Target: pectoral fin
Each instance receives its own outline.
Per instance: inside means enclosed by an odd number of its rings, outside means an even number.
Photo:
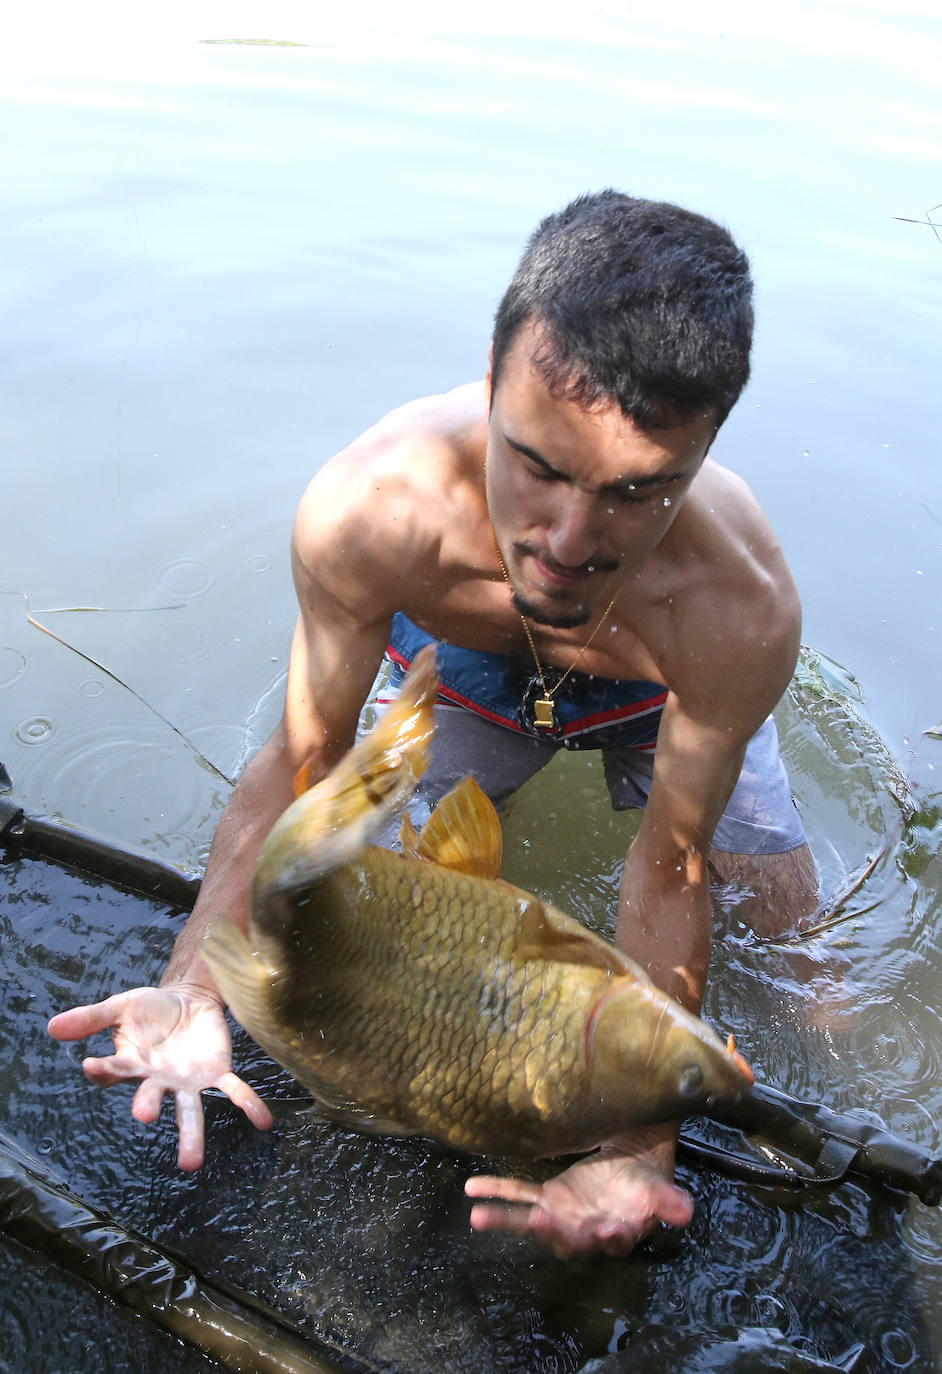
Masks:
[[[355,1131],[381,1135],[406,1136],[417,1134],[417,1131],[394,1120],[374,1115],[352,1103],[341,1106],[319,1094],[312,1088],[317,1098],[317,1108],[320,1115],[338,1125]]]
[[[414,1133],[402,1124],[373,1114],[317,1073],[315,1046],[307,1045],[282,1022],[273,1003],[272,988],[276,972],[267,966],[262,956],[253,950],[243,932],[226,918],[220,918],[212,925],[203,942],[203,954],[236,1019],[269,1056],[307,1087],[316,1099],[320,1112],[332,1120],[356,1130],[385,1134],[409,1134]]]
[[[408,812],[404,812],[401,819],[399,836],[401,853],[413,857],[419,857],[417,853],[418,843],[418,836]]]
[[[223,917],[215,921],[204,938],[202,948],[203,955],[213,974],[219,988],[237,1020],[257,1039],[254,1027],[265,1025],[271,1018],[270,994],[274,971],[267,966],[259,953],[252,949],[246,936],[233,922]]]
[[[314,1092],[309,1064],[299,1053],[298,1045],[292,1041],[291,1029],[281,1022],[273,1002],[272,987],[277,975],[252,948],[244,933],[228,919],[220,918],[214,922],[203,941],[202,952],[234,1016],[256,1042],[274,1059]]]
[[[551,905],[531,897],[520,919],[520,935],[516,955],[520,963],[533,959],[542,959],[591,967],[618,975],[628,975],[639,981],[650,982],[648,975],[636,964],[612,945]]]
[[[416,857],[456,871],[483,878],[496,879],[499,875],[502,850],[502,834],[500,822],[493,804],[473,778],[468,775],[439,801],[422,830],[417,843],[410,850]]]

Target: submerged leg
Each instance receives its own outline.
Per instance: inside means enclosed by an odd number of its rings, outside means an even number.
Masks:
[[[710,856],[711,866],[722,882],[737,885],[742,895],[736,906],[736,914],[762,938],[774,938],[797,932],[813,924],[819,904],[819,878],[816,865],[806,842],[786,852],[760,855],[724,852],[713,849]]]

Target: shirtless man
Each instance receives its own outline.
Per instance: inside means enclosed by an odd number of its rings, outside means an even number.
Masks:
[[[155,1121],[165,1090],[176,1095],[180,1168],[196,1169],[203,1160],[202,1088],[219,1087],[261,1129],[272,1123],[266,1105],[233,1073],[222,999],[201,956],[201,938],[221,912],[246,927],[249,879],[265,835],[292,798],[292,776],[309,759],[316,781],[352,746],[360,710],[385,652],[400,666],[430,637],[440,642],[445,692],[425,801],[470,771],[497,800],[535,771],[564,740],[602,747],[613,803],[646,807],[624,866],[615,942],[686,1006],[700,1007],[711,946],[710,869],[751,889],[756,927],[768,934],[802,922],[817,905],[817,882],[768,720],[795,667],[801,621],[796,591],[773,533],[744,483],[706,455],[748,376],[752,315],[748,262],[722,228],[682,209],[605,192],[578,200],[538,226],[498,312],[486,379],[398,409],[320,469],[303,497],[293,531],[293,569],[300,611],[291,651],[283,720],[246,769],[220,821],[198,903],[178,939],[160,989],[138,989],[56,1016],[49,1028],[58,1039],[77,1039],[111,1026],[117,1052],[82,1064],[94,1084],[142,1079],[131,1108],[138,1121]],[[561,1255],[596,1249],[624,1254],[660,1221],[684,1226],[693,1212],[690,1197],[672,1183],[675,1128],[663,1125],[616,1139],[542,1186],[506,1179],[469,1179],[472,1226],[534,1233]]]

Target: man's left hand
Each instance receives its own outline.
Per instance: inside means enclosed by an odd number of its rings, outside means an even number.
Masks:
[[[475,1205],[471,1211],[471,1227],[478,1231],[503,1229],[535,1236],[547,1244],[558,1258],[599,1250],[613,1256],[624,1256],[661,1222],[684,1227],[693,1216],[693,1201],[688,1193],[672,1184],[654,1164],[642,1157],[604,1146],[598,1153],[578,1161],[544,1185],[511,1178],[478,1176],[470,1178],[465,1185],[466,1196],[502,1200]]]

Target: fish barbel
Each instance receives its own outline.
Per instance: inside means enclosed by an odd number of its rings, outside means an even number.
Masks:
[[[533,1157],[585,1151],[635,1125],[684,1117],[743,1097],[753,1077],[741,1057],[700,1020],[655,986],[638,965],[551,905],[498,878],[502,835],[494,807],[469,777],[440,802],[419,835],[403,820],[401,854],[368,843],[372,834],[402,807],[427,764],[437,679],[432,648],[418,656],[398,698],[372,733],[356,745],[323,780],[298,798],[276,823],[263,847],[254,876],[248,937],[224,917],[215,922],[204,941],[205,957],[235,1016],[262,1048],[306,1086],[329,1114],[360,1130],[424,1135],[465,1151]]]

